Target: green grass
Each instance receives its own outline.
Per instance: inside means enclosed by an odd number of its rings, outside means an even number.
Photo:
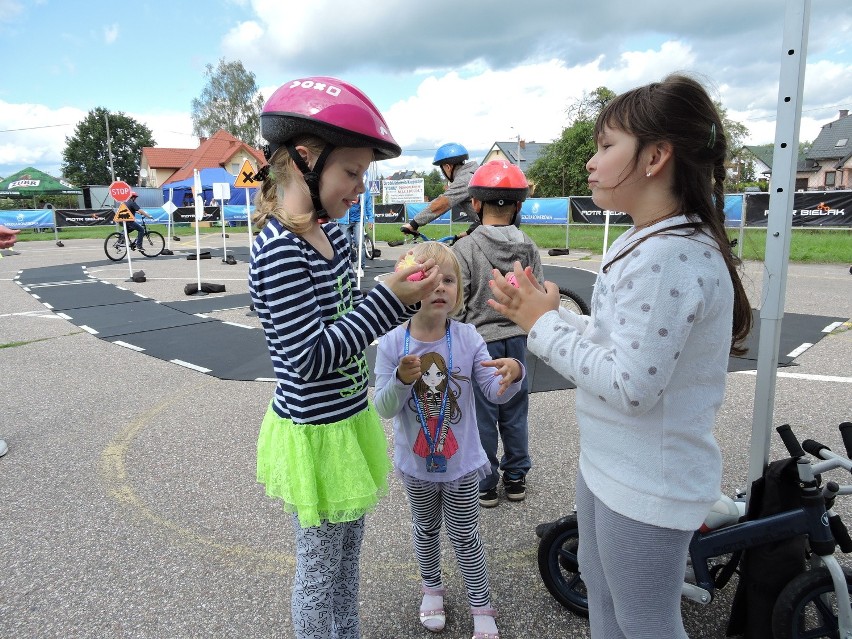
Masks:
[[[805,263],[852,263],[852,230],[840,229],[822,230],[793,228],[791,236],[790,261]],[[576,224],[569,227],[569,248],[589,252],[598,255],[602,254],[604,227],[599,225]],[[522,225],[522,229],[543,249],[565,247],[566,235],[565,227],[554,225]],[[742,245],[742,258],[746,260],[763,261],[765,257],[766,229],[745,229]],[[400,239],[399,225],[381,224],[376,226],[376,236],[379,241]],[[449,226],[427,227],[423,231],[433,239],[450,233]],[[610,226],[608,236],[609,244],[627,230],[629,226]],[[728,229],[730,239],[739,239],[739,229]],[[451,229],[455,232],[460,232],[468,226],[456,223]]]
[[[793,228],[791,238],[790,261],[805,263],[852,263],[852,230],[842,229],[821,230],[809,228]],[[574,224],[569,227],[569,248],[592,253],[598,255],[602,253],[604,228],[596,225]],[[566,247],[566,227],[555,225],[522,225],[522,229],[543,249]],[[742,258],[748,260],[763,261],[765,256],[766,229],[746,229],[742,243]],[[61,240],[104,238],[115,229],[112,225],[93,227],[65,227],[57,234]],[[398,224],[377,224],[376,229],[376,238],[381,249],[381,243],[402,238]],[[19,234],[19,241],[47,240],[52,241],[54,237],[53,231],[38,233],[26,229]],[[424,229],[426,234],[434,238],[450,234],[450,226],[430,226]],[[182,237],[193,236],[196,232],[189,224],[173,227],[174,234]],[[608,240],[609,244],[630,227],[624,226],[610,226]],[[227,232],[232,236],[246,233],[245,226],[229,227]],[[200,233],[221,233],[221,227],[213,226],[199,229]],[[166,234],[167,226],[153,223],[150,228]],[[466,224],[453,224],[452,231],[458,233],[467,228]],[[729,229],[729,236],[734,239],[739,237],[739,229]]]

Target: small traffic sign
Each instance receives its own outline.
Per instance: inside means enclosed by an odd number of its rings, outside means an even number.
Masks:
[[[131,197],[131,188],[125,181],[114,181],[109,188],[109,192],[113,199],[119,202],[125,202]]]
[[[255,175],[255,171],[248,160],[245,159],[235,179],[234,184],[234,188],[249,188],[258,186],[258,182],[254,179]]]
[[[131,222],[135,220],[135,217],[132,211],[128,208],[126,204],[122,203],[119,208],[116,212],[113,221],[116,222]]]
[[[166,211],[168,215],[172,215],[178,207],[170,200],[163,204],[161,208],[165,210]]]

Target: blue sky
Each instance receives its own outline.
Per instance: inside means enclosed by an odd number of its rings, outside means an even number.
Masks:
[[[310,75],[334,75],[357,84],[378,104],[405,154],[380,166],[381,172],[429,167],[433,149],[449,140],[464,144],[480,159],[495,140],[524,139],[543,143],[557,137],[567,123],[565,109],[583,95],[603,85],[617,92],[658,79],[673,71],[685,71],[703,78],[731,116],[749,127],[751,144],[773,142],[785,2],[781,0],[718,0],[712,3],[684,3],[680,0],[647,0],[639,4],[625,0],[527,0],[521,3],[380,0],[357,7],[348,0],[316,0],[307,4],[280,0],[201,0],[119,2],[52,0],[0,0],[0,55],[4,70],[0,91],[0,177],[31,165],[58,176],[65,139],[87,112],[99,106],[123,112],[150,127],[159,146],[194,148],[198,140],[191,135],[190,104],[203,90],[205,65],[239,58],[265,96],[290,79]],[[852,16],[848,4],[826,0],[812,1],[801,139],[813,140],[821,126],[837,118],[838,110],[852,108]]]

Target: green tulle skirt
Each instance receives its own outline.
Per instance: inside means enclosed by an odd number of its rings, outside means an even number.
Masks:
[[[333,523],[355,521],[373,508],[388,491],[388,475],[392,468],[388,453],[388,443],[378,415],[371,403],[367,409],[343,421],[322,425],[298,424],[278,416],[270,405],[262,423],[258,440],[257,481],[265,485],[267,495],[281,499],[286,512],[297,513],[301,527],[319,526],[323,520]]]

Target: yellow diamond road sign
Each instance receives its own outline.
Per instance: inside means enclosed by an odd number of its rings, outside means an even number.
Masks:
[[[135,217],[132,211],[128,207],[123,202],[115,214],[113,222],[123,222],[134,221]]]
[[[258,182],[254,178],[255,172],[250,163],[247,159],[245,159],[235,179],[234,186],[236,188],[249,188],[258,186]]]

